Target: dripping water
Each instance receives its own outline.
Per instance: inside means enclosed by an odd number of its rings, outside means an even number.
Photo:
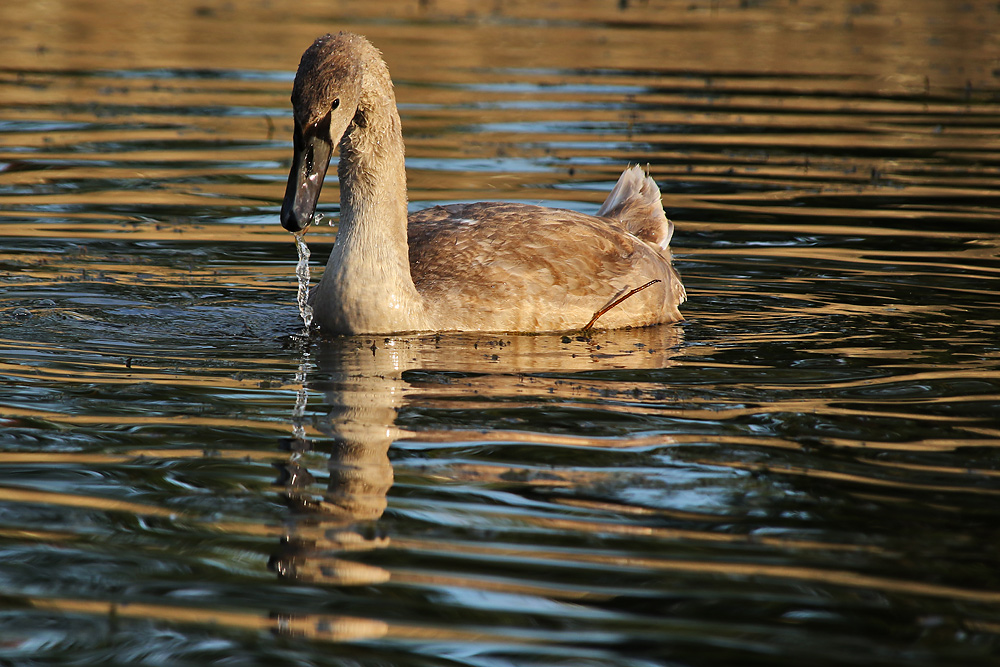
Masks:
[[[300,315],[307,330],[311,326],[313,319],[313,309],[308,303],[310,276],[309,262],[310,252],[303,238],[304,234],[294,234],[295,242],[298,255],[298,262],[296,268],[296,274],[298,281],[297,301]]]

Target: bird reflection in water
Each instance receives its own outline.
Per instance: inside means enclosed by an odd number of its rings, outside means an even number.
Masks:
[[[592,337],[564,336],[457,334],[452,336],[352,337],[305,341],[297,382],[301,385],[292,417],[293,435],[284,442],[290,456],[280,467],[279,481],[289,508],[286,533],[268,566],[283,579],[332,586],[361,586],[388,583],[434,585],[435,575],[416,575],[361,562],[363,554],[392,546],[392,536],[378,534],[378,524],[387,506],[387,496],[394,479],[388,448],[398,440],[433,442],[535,442],[599,447],[636,446],[634,440],[590,437],[586,433],[558,435],[545,431],[543,423],[534,431],[501,431],[490,427],[484,415],[482,429],[469,430],[468,411],[463,409],[462,427],[415,431],[397,427],[398,412],[408,405],[469,405],[460,399],[502,399],[538,404],[538,396],[569,402],[592,400],[606,381],[586,376],[589,371],[660,369],[670,366],[681,340],[682,328],[674,324],[640,329],[596,332]],[[288,616],[280,624],[287,633],[338,641],[389,635],[396,637],[427,636],[428,629],[404,628],[373,619]],[[306,411],[309,396],[322,392],[322,416]],[[317,455],[326,457],[326,486],[319,492],[322,474],[314,469]],[[440,573],[438,584],[456,585],[455,577]],[[440,381],[456,372],[462,375],[463,382]],[[464,470],[471,476],[483,481],[482,470]],[[571,473],[567,475],[568,484],[578,483]],[[476,585],[463,579],[458,585]]]

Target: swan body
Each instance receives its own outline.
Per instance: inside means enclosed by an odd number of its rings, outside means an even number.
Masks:
[[[599,315],[596,328],[621,328],[682,320],[678,307],[686,299],[685,290],[672,264],[669,244],[674,226],[665,216],[656,183],[636,166],[626,169],[596,215],[516,203],[485,202],[437,206],[408,215],[402,131],[389,72],[378,50],[360,35],[342,33],[320,37],[304,52],[293,84],[294,158],[281,211],[281,224],[296,234],[311,224],[334,146],[339,146],[340,224],[325,272],[309,297],[315,319],[324,332],[347,334],[446,331],[556,332],[582,329],[601,310],[635,289],[650,284]]]

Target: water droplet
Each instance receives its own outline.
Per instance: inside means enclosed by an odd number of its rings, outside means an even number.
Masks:
[[[301,317],[307,330],[311,325],[313,320],[313,309],[308,303],[310,276],[309,262],[310,252],[306,244],[303,239],[303,235],[294,235],[296,248],[298,253],[298,263],[296,267],[296,274],[298,281],[298,286],[297,301]]]

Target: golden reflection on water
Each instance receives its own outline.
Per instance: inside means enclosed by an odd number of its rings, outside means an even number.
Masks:
[[[7,3],[0,13],[3,24],[9,27],[8,66],[17,69],[101,69],[128,66],[142,68],[199,65],[265,69],[282,68],[280,56],[295,58],[319,30],[341,28],[359,30],[383,39],[388,56],[418,44],[425,56],[419,61],[404,61],[406,78],[420,74],[424,62],[460,63],[489,67],[500,61],[516,66],[538,67],[537,48],[545,49],[558,67],[569,67],[595,59],[605,63],[613,54],[619,67],[643,70],[652,61],[680,71],[697,71],[710,61],[718,71],[783,71],[792,63],[803,76],[856,69],[877,79],[878,88],[887,92],[932,90],[941,86],[979,86],[991,77],[981,53],[993,45],[996,21],[989,3],[941,4],[932,0],[893,0],[860,9],[850,2],[799,2],[776,11],[766,3],[750,7],[736,0],[709,3],[637,2],[621,4],[596,0],[568,3],[482,3],[466,0],[377,3],[351,0],[332,7],[322,0],[211,7],[189,0],[137,7],[132,11],[101,11],[101,4],[75,2]],[[640,27],[670,38],[645,42]],[[705,39],[709,35],[725,35],[728,39]],[[935,56],[928,68],[927,55]]]
[[[907,197],[928,204],[920,211],[865,209],[863,216],[932,219],[946,214],[929,208],[946,181],[931,189],[920,157],[844,161],[835,154],[845,143],[873,154],[892,153],[903,141],[909,154],[969,154],[969,165],[960,176],[965,184],[978,173],[978,188],[998,189],[998,170],[975,164],[1000,150],[988,120],[997,114],[996,102],[954,103],[939,94],[969,86],[972,94],[993,82],[990,49],[978,52],[969,44],[990,44],[997,14],[978,7],[945,10],[936,2],[884,2],[861,11],[850,2],[800,3],[776,13],[732,3],[630,3],[626,12],[607,2],[502,5],[491,9],[461,2],[340,3],[335,17],[322,1],[248,8],[208,8],[189,0],[171,4],[170,10],[102,11],[91,3],[51,2],[41,22],[35,3],[8,3],[0,12],[11,39],[0,44],[7,80],[22,106],[2,110],[2,119],[82,125],[0,135],[0,160],[9,160],[0,184],[29,185],[76,178],[136,181],[141,186],[102,191],[3,196],[10,205],[102,206],[107,205],[236,206],[278,201],[292,127],[287,100],[290,74],[302,50],[320,31],[344,28],[365,32],[382,48],[397,80],[409,156],[492,160],[504,156],[579,161],[569,181],[607,180],[635,155],[625,146],[641,135],[642,159],[659,163],[657,178],[682,177],[689,183],[772,184],[768,198],[749,204],[720,195],[707,198],[673,193],[675,206],[783,215],[780,190],[813,187],[832,194],[871,190],[873,175],[907,185]],[[467,169],[444,180],[435,170],[409,169],[413,200],[504,198],[601,201],[602,193],[551,188],[551,175],[515,169]],[[220,72],[260,72],[262,77],[170,77],[155,73],[164,68],[208,68]],[[25,160],[80,160],[88,163],[54,172],[13,167]],[[205,161],[238,162],[262,180],[226,181],[227,166],[206,170]],[[843,208],[814,208],[814,215],[843,215]],[[990,212],[970,209],[965,215],[980,220]],[[96,156],[79,153],[80,145],[96,146]],[[724,164],[716,164],[722,150],[730,152]],[[808,150],[813,157],[803,161],[797,151]],[[108,125],[124,116],[127,127]],[[250,113],[218,113],[236,107]],[[136,69],[136,76],[110,75]],[[663,30],[635,30],[648,24]]]
[[[38,441],[0,454],[0,467],[20,471],[0,484],[0,502],[35,522],[0,527],[0,538],[29,549],[149,552],[181,569],[153,583],[134,575],[146,598],[118,601],[118,593],[37,588],[14,594],[39,611],[346,642],[380,639],[509,645],[575,642],[546,629],[575,614],[615,621],[588,628],[619,632],[616,605],[632,596],[657,599],[668,619],[698,625],[679,601],[690,592],[754,610],[790,597],[824,615],[852,614],[836,601],[841,588],[903,616],[931,601],[963,631],[998,632],[962,604],[999,605],[986,538],[973,556],[950,551],[941,568],[981,558],[959,577],[912,565],[927,548],[989,532],[964,520],[995,498],[996,417],[976,409],[1000,401],[987,387],[962,396],[959,387],[998,382],[986,335],[1000,324],[979,302],[994,303],[999,243],[993,224],[1000,183],[996,67],[999,14],[990,2],[628,2],[526,3],[320,1],[210,6],[193,0],[125,8],[100,1],[7,2],[0,9],[0,219],[4,286],[0,373],[17,399],[4,399],[0,427]],[[274,324],[276,310],[294,320],[293,242],[275,223],[290,148],[289,86],[300,52],[319,33],[344,28],[366,33],[383,51],[398,84],[413,202],[510,198],[594,208],[626,162],[650,162],[676,225],[685,275],[694,285],[689,324],[591,337],[449,336],[304,341]],[[516,627],[400,617],[377,601],[427,598],[421,613],[437,613],[452,592],[519,596],[518,605],[549,610]],[[231,601],[160,604],[147,592],[177,585],[215,593],[223,583],[191,566],[199,557],[258,572],[236,582],[252,610]],[[313,592],[365,608],[358,614],[296,613],[266,597],[279,574],[283,591]],[[917,546],[872,522],[941,511],[954,531]],[[31,511],[81,512],[83,527],[49,527]],[[623,638],[662,637],[662,627],[638,611]],[[820,358],[826,374],[799,374],[795,365]],[[686,487],[693,498],[660,502],[655,495]],[[656,474],[674,469],[685,474],[646,488]],[[899,345],[886,337],[910,326],[917,330]],[[183,559],[213,541],[221,551]],[[281,512],[238,509],[256,500]],[[203,470],[227,464],[224,483]],[[750,634],[755,617],[728,629]],[[912,635],[907,619],[889,630]],[[335,183],[323,195],[333,209]]]

